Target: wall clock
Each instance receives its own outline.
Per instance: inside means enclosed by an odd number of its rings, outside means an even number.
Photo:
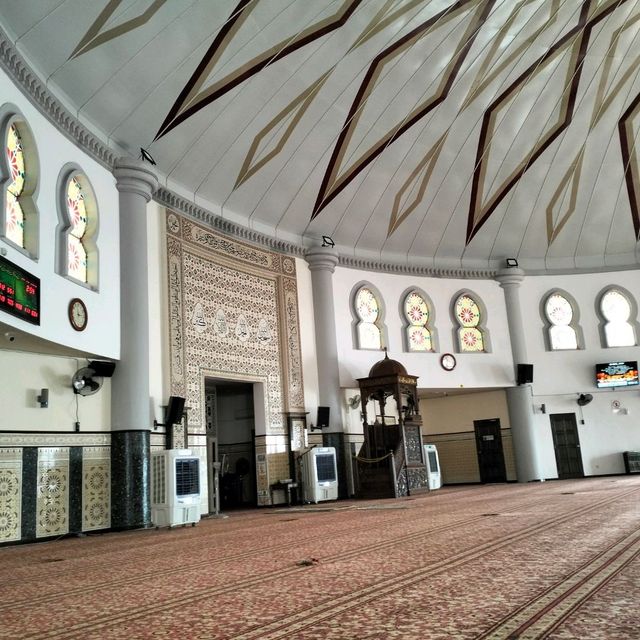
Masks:
[[[451,371],[455,368],[456,364],[456,358],[451,353],[446,353],[441,356],[440,363],[443,369],[447,371]]]
[[[69,320],[73,328],[77,331],[82,331],[86,328],[88,320],[88,312],[85,304],[80,298],[74,298],[69,302],[68,313]]]

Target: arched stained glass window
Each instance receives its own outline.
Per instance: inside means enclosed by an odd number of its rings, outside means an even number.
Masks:
[[[60,174],[58,183],[59,195],[59,212],[58,241],[59,273],[76,281],[97,288],[98,280],[98,253],[96,243],[98,224],[97,204],[93,190],[87,176],[75,165],[66,165]]]
[[[460,326],[457,332],[458,338],[458,344],[460,352],[480,352],[484,351],[484,342],[482,330],[480,329],[481,317],[481,312],[478,304],[469,294],[462,294],[456,301],[454,310],[456,319]]]
[[[405,330],[407,346],[409,351],[423,352],[432,350],[432,337],[428,325],[430,318],[430,313],[428,304],[424,297],[417,291],[411,291],[405,298],[403,311],[408,325]]]
[[[354,303],[355,311],[358,321],[357,326],[358,348],[363,349],[382,349],[382,336],[380,328],[377,324],[380,314],[380,304],[374,292],[368,286],[363,286],[357,291]]]
[[[25,185],[25,167],[23,147],[21,138],[15,124],[11,124],[7,129],[6,143],[5,148],[10,175],[6,188],[5,201],[6,205],[5,226],[5,234],[7,238],[20,247],[24,247],[24,236],[25,216],[20,201]]]
[[[87,215],[85,205],[85,199],[82,187],[76,177],[72,177],[68,182],[67,191],[67,208],[71,225],[67,237],[67,271],[68,275],[82,282],[87,282],[87,252],[82,242],[87,230]]]
[[[545,315],[549,323],[548,331],[549,345],[552,350],[574,350],[578,348],[577,335],[575,328],[571,324],[574,317],[574,313],[573,308],[569,300],[562,293],[555,292],[547,297],[544,308]]]
[[[4,154],[0,154],[0,180],[3,185],[3,203],[0,207],[0,237],[32,258],[38,258],[39,227],[38,212],[33,198],[36,191],[39,175],[39,165],[37,151],[31,130],[22,116],[15,112],[15,107],[9,104],[5,104],[0,107],[0,129],[4,144]]]
[[[602,296],[600,302],[600,311],[605,320],[604,331],[606,347],[632,346],[636,346],[636,340],[634,328],[630,321],[632,313],[632,306],[630,301],[626,295],[620,290],[615,288],[610,288]]]

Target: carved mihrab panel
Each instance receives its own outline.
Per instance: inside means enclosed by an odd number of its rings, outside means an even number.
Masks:
[[[304,404],[295,264],[294,259],[218,235],[184,217],[168,211],[167,224],[171,382],[172,394],[186,396],[190,431],[203,432],[206,425],[202,374],[203,369],[215,377],[251,380],[266,380],[265,391],[268,414],[266,433],[284,433],[283,411],[304,410]]]

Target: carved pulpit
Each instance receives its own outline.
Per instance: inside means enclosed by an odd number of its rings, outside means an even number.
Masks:
[[[372,366],[368,377],[358,379],[362,401],[363,416],[364,444],[357,460],[359,496],[364,498],[405,496],[428,490],[428,481],[421,434],[422,421],[418,411],[417,377],[408,374],[404,366],[399,362],[389,358],[385,351],[385,357]]]

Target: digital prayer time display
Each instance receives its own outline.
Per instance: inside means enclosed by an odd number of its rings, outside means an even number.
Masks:
[[[0,310],[33,324],[40,325],[40,279],[30,274],[18,266],[0,256]]]

